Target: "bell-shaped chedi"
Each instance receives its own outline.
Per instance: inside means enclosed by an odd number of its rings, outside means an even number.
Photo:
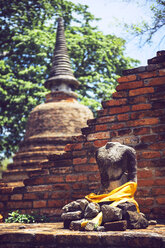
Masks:
[[[20,145],[19,150],[13,158],[14,162],[8,166],[8,170],[3,175],[3,182],[12,182],[23,181],[23,179],[27,178],[28,170],[38,168],[40,163],[44,161],[50,155],[56,152],[60,152],[64,150],[65,145],[71,142],[73,136],[81,135],[81,129],[87,125],[87,120],[93,118],[93,115],[89,108],[77,102],[77,94],[73,91],[78,87],[79,83],[72,73],[69,57],[68,55],[64,31],[63,18],[58,18],[58,26],[56,38],[56,42],[52,66],[48,80],[45,82],[45,86],[51,91],[47,94],[45,103],[41,104],[34,108],[30,114],[27,122],[26,133],[23,141]]]

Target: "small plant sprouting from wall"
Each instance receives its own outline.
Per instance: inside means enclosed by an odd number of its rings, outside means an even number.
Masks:
[[[48,222],[48,220],[47,216],[41,215],[36,214],[38,213],[32,213],[32,215],[28,214],[22,214],[17,210],[18,211],[14,211],[8,214],[9,215],[7,219],[5,219],[5,222],[8,223],[43,223]]]

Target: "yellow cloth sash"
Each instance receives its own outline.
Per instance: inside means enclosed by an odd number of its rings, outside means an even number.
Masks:
[[[84,197],[88,200],[88,201],[96,203],[103,202],[109,202],[109,201],[114,202],[108,205],[112,206],[116,206],[121,203],[127,202],[131,202],[135,204],[136,207],[138,212],[140,212],[139,209],[138,203],[134,200],[134,195],[136,191],[137,187],[137,183],[133,182],[128,182],[113,190],[109,193],[107,194],[97,195],[93,193],[90,194]],[[102,212],[101,212],[92,220],[90,221],[94,222],[97,225],[101,225],[102,219]],[[89,221],[86,221],[81,224],[82,227],[85,227],[88,222]]]

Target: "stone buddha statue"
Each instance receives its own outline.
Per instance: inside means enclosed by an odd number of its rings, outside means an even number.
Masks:
[[[130,181],[137,182],[137,172],[136,174],[137,168],[136,153],[134,149],[128,146],[120,144],[119,142],[106,142],[108,143],[104,146],[99,148],[96,153],[96,160],[99,168],[101,179],[101,185],[100,192],[97,193],[101,194],[108,193],[114,189]]]

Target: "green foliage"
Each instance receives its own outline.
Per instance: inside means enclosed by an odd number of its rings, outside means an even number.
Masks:
[[[0,150],[1,158],[8,157],[18,149],[18,145],[24,135],[27,118],[30,111],[37,105],[43,102],[47,91],[44,86],[44,82],[48,77],[51,65],[51,61],[53,54],[55,39],[56,20],[58,16],[63,16],[65,24],[65,32],[68,45],[68,50],[76,77],[81,83],[78,93],[82,102],[88,105],[94,110],[100,106],[101,100],[109,99],[114,91],[116,84],[116,80],[121,74],[122,70],[129,68],[136,65],[136,61],[124,56],[125,42],[124,40],[111,35],[105,35],[90,24],[95,20],[94,16],[88,11],[88,6],[80,4],[76,5],[69,1],[61,0],[24,0],[20,1],[14,0],[0,0],[0,19],[1,29],[0,34],[1,38],[0,45],[0,143]]]
[[[9,213],[9,217],[6,219],[5,220],[6,223],[43,223],[48,222],[48,218],[46,216],[42,216],[35,213],[32,214],[34,215],[25,214],[21,214],[18,210],[16,211],[11,212],[13,213]]]
[[[151,23],[149,23],[143,20],[141,22],[134,24],[129,25],[127,24],[124,25],[128,32],[139,37],[140,39],[140,44],[149,43],[151,43],[153,38],[154,34],[161,30],[162,30],[162,35],[161,33],[159,43],[163,42],[165,38],[165,35],[163,29],[165,25],[165,1],[163,0],[155,0],[154,3],[151,0],[150,10],[151,8],[152,15],[152,19]]]
[[[6,170],[8,165],[8,164],[12,162],[12,159],[10,158],[6,158],[1,161],[0,162],[0,180],[2,176],[2,172]]]

